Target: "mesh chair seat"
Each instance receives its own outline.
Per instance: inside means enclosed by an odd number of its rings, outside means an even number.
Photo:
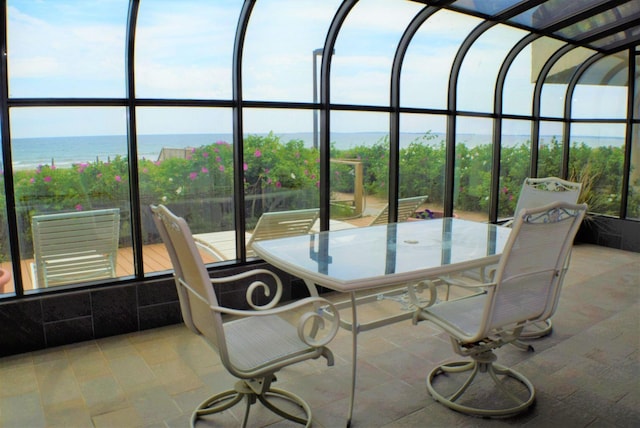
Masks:
[[[295,327],[280,317],[273,315],[239,319],[224,323],[224,328],[227,339],[227,345],[230,361],[240,371],[259,369],[290,358],[295,355],[301,355],[316,352],[315,348],[310,347],[300,340]]]

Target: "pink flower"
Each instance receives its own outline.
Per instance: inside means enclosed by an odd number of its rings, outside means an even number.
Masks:
[[[318,181],[316,181],[316,187],[319,188],[320,184],[320,182]]]
[[[268,178],[267,180],[267,184],[271,184],[272,182],[271,178]]]
[[[221,157],[220,156],[216,156],[216,162],[219,162],[217,163],[221,162]]]
[[[223,172],[224,172],[225,168],[224,165],[220,165],[219,168],[220,171]]]
[[[257,158],[261,157],[261,155],[262,155],[260,150],[258,149],[256,149],[255,153],[254,151],[254,156]]]
[[[279,181],[276,182],[276,187],[279,188],[283,187],[282,186],[281,182]]]
[[[270,168],[265,168],[264,173],[267,174],[268,174],[270,170],[268,169]]]
[[[31,184],[35,183],[35,178],[31,178],[30,181],[30,183],[33,183]]]
[[[115,179],[117,182],[121,182],[122,180],[121,176],[117,175],[116,174]]]
[[[243,163],[243,170],[246,171],[248,170],[248,165],[247,163]]]
[[[191,172],[189,175],[189,177],[191,180],[195,180],[196,179],[198,174],[196,173],[198,172]]]
[[[506,186],[502,188],[502,193],[506,194],[508,193],[508,189]]]
[[[148,171],[149,173],[148,168],[144,167],[146,168],[143,168],[143,173],[148,173]]]
[[[202,167],[201,170],[202,173],[205,174],[209,172],[209,171],[206,167]]]
[[[188,160],[192,160],[192,156],[191,155],[187,155],[186,158]]]
[[[101,178],[102,177],[102,173],[98,173],[97,176],[97,178]]]
[[[51,182],[52,179],[51,176],[45,176],[44,179],[45,182]]]
[[[157,166],[159,166],[161,163],[161,161],[156,161],[153,163]]]
[[[83,210],[83,206],[81,204],[77,204],[75,207],[76,211],[81,211]]]
[[[207,152],[203,152],[202,154],[203,158],[208,158],[209,154]]]

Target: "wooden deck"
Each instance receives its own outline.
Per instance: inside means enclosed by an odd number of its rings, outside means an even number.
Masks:
[[[172,269],[172,265],[164,244],[153,244],[143,246],[143,264],[144,272],[146,273],[167,271]],[[132,248],[128,247],[119,249],[118,253],[116,273],[118,277],[126,277],[134,274],[133,253]],[[34,288],[31,272],[31,264],[34,259],[24,259],[21,264],[21,270],[24,287],[25,290],[30,290]],[[14,291],[14,284],[13,279],[4,286],[0,285],[0,293],[10,293]],[[213,263],[219,261],[206,252],[201,251],[201,255],[205,263]],[[11,263],[6,262],[0,265],[2,268],[12,270]]]

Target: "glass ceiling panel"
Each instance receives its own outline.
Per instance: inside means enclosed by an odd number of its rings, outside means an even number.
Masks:
[[[509,9],[513,6],[522,2],[522,0],[493,0],[489,1],[485,0],[458,0],[453,5],[455,7],[492,16],[498,15],[505,10]]]
[[[519,14],[504,19],[504,23],[526,28],[538,33],[552,31],[554,35],[562,39],[579,45],[588,46],[580,41],[589,39],[588,43],[600,34],[605,35],[633,24],[640,18],[640,1],[636,0],[613,1],[609,0],[548,0],[544,1],[530,0],[459,0],[446,7],[465,13],[486,15],[492,17],[487,19],[500,19],[500,15],[511,16],[507,13],[511,10],[518,11],[530,7]],[[628,35],[603,39],[591,45],[601,51],[608,52],[622,49],[638,40]]]
[[[602,4],[606,3],[611,0],[548,0],[540,5],[530,9],[516,16],[509,21],[538,29],[542,29]]]
[[[640,27],[635,27],[625,31],[619,32],[610,36],[595,41],[589,44],[595,48],[599,48],[614,49],[619,46],[636,43],[640,40]]]
[[[581,40],[595,34],[605,31],[615,25],[621,25],[640,17],[640,2],[630,2],[605,11],[599,14],[590,17],[577,23],[561,29],[553,33],[563,37]]]

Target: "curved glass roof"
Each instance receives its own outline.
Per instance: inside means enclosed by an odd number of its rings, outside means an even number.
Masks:
[[[640,2],[636,0],[524,0],[496,0],[490,1],[480,0],[434,1],[422,0],[423,3],[474,15],[489,21],[494,21],[516,26],[540,34],[560,39],[572,44],[586,47],[607,54],[614,53],[634,45],[640,40]]]

